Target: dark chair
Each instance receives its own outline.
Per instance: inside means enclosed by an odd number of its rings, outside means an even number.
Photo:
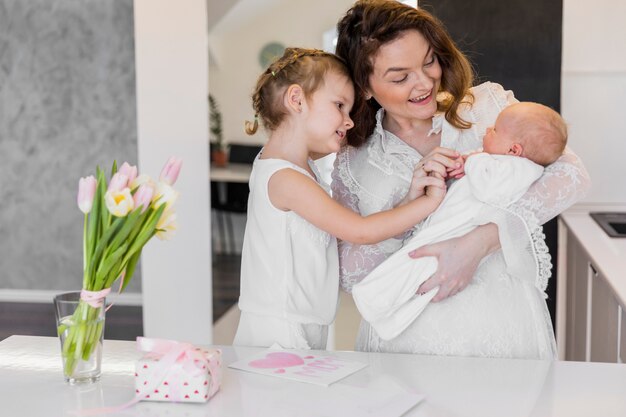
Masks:
[[[247,206],[249,191],[249,187],[248,183],[223,182],[217,182],[211,181],[211,208],[216,211],[217,225],[219,231],[223,249],[229,248],[223,252],[234,254],[236,250],[235,245],[231,213],[236,213],[245,214],[247,210]],[[252,164],[255,158],[263,146],[259,145],[232,144],[229,147],[229,163],[237,163]]]

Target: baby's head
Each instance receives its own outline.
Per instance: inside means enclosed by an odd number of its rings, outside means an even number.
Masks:
[[[323,86],[328,72],[344,77],[350,84],[352,97],[354,93],[348,69],[343,61],[335,55],[318,49],[287,48],[282,57],[273,62],[259,78],[252,96],[255,113],[255,123],[246,122],[245,127],[246,134],[252,135],[258,130],[258,117],[268,131],[274,131],[285,119],[289,113],[285,100],[285,96],[290,86],[295,85],[300,86],[305,97],[310,97]]]
[[[537,103],[527,102],[520,102],[506,107],[499,115],[493,127],[487,129],[483,142],[483,151],[492,154],[512,155],[525,157],[540,165],[545,166],[549,165],[561,156],[567,141],[567,127],[561,116],[555,111],[546,106]]]

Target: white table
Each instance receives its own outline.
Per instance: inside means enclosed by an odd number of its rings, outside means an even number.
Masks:
[[[240,183],[248,183],[252,168],[252,164],[236,163],[229,163],[224,167],[219,167],[212,163],[210,167],[209,177],[210,181],[221,183],[231,182]]]
[[[550,362],[527,360],[486,359],[350,352],[331,352],[338,356],[367,363],[368,367],[327,388],[241,372],[225,368],[221,391],[206,404],[176,404],[143,402],[112,416],[225,416],[229,417],[246,416],[318,416],[319,404],[326,403],[347,387],[362,389],[364,398],[369,398],[366,386],[379,383],[389,384],[424,394],[425,400],[409,411],[406,416],[452,417],[581,416],[626,417],[626,365],[571,362]],[[134,360],[138,357],[134,342],[105,341],[102,378],[98,383],[82,386],[68,386],[62,378],[58,339],[45,337],[13,336],[0,342],[0,415],[10,417],[68,416],[77,409],[119,405],[133,398],[134,392],[133,380]],[[259,349],[222,347],[225,365],[249,356]],[[340,417],[363,416],[356,404],[353,413],[339,412]]]

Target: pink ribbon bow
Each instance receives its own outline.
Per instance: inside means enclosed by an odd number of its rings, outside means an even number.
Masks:
[[[82,289],[80,295],[80,299],[84,301],[91,306],[95,308],[99,308],[103,305],[103,301],[108,294],[109,294],[111,290],[109,287],[100,291],[91,291]]]

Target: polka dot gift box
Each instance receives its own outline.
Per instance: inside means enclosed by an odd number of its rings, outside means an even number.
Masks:
[[[221,368],[222,354],[220,350],[214,349],[210,350],[196,347],[191,344],[168,340],[138,337],[137,342],[138,349],[145,352],[144,356],[136,362],[135,379],[135,390],[136,398],[145,401],[192,402],[206,402],[218,391],[221,383]]]

